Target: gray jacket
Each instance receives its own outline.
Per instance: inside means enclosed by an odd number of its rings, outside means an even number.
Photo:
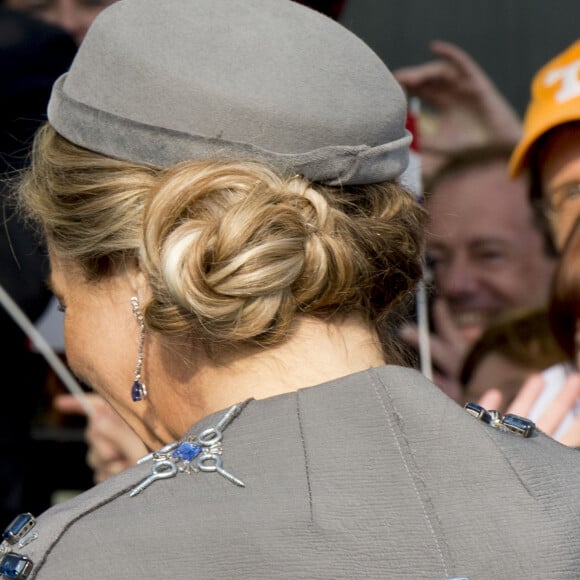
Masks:
[[[224,430],[221,451],[222,473],[207,471],[177,472],[174,476],[153,481],[139,493],[129,493],[152,473],[153,461],[135,467],[44,513],[26,538],[13,551],[30,559],[32,566],[29,578],[62,580],[145,579],[323,579],[398,578],[443,580],[448,578],[489,579],[519,578],[549,580],[580,578],[580,454],[537,431],[527,438],[501,430],[470,415],[414,370],[386,365],[308,389],[263,400],[250,400]],[[190,430],[192,436],[217,424],[224,412],[206,418]],[[173,457],[165,465],[187,465]],[[205,465],[215,467],[215,454]]]

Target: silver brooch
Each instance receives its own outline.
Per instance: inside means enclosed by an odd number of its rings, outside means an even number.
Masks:
[[[487,410],[481,406],[473,402],[469,402],[464,406],[465,410],[476,418],[488,424],[497,429],[504,431],[513,433],[526,438],[531,436],[535,429],[535,423],[529,419],[513,414],[506,414],[502,416],[497,410]]]
[[[38,537],[37,532],[30,532],[37,522],[31,513],[26,512],[16,516],[12,522],[7,526],[2,535],[2,540],[0,544],[0,576],[10,578],[23,580],[27,578],[32,570],[33,564],[29,557],[12,552],[16,546],[23,547]]]
[[[153,462],[151,474],[129,492],[130,497],[136,496],[153,483],[158,480],[174,477],[178,473],[216,472],[232,483],[240,487],[246,487],[242,481],[223,468],[222,453],[222,445],[223,431],[241,411],[243,407],[239,405],[232,405],[215,426],[207,428],[195,436],[171,443],[139,459],[138,464]]]

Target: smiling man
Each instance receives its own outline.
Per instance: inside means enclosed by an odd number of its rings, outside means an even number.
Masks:
[[[432,272],[435,299],[433,336],[431,342],[435,382],[453,398],[459,397],[458,375],[465,352],[490,324],[507,313],[522,308],[546,305],[556,259],[547,228],[540,212],[535,211],[529,200],[526,183],[523,179],[511,180],[507,172],[507,164],[512,148],[508,145],[491,145],[462,150],[448,160],[425,186],[425,202],[430,215],[427,236],[427,253]],[[406,325],[402,337],[415,346],[419,343],[416,328]]]
[[[535,214],[529,202],[525,183],[520,180],[510,180],[506,173],[507,151],[500,147],[485,147],[462,152],[450,160],[435,177],[427,189],[426,202],[430,215],[427,248],[437,294],[445,300],[454,323],[468,342],[477,339],[490,322],[507,311],[524,306],[538,306],[546,303],[555,261],[549,240],[545,235],[539,218]]]

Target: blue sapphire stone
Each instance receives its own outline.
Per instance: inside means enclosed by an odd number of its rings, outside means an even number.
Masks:
[[[24,579],[28,577],[33,566],[32,561],[25,556],[14,553],[9,553],[4,556],[0,562],[0,575],[4,577],[16,579]]]
[[[535,427],[535,423],[529,419],[512,414],[506,414],[502,420],[502,424],[509,430],[515,433],[524,437],[529,437],[534,431]]]
[[[26,512],[18,515],[14,519],[7,527],[2,534],[2,540],[5,540],[12,545],[22,538],[35,524],[35,519],[31,513]]]
[[[180,459],[189,462],[202,452],[202,447],[188,442],[183,442],[178,448],[173,451],[172,456],[177,459]]]
[[[145,392],[143,384],[138,381],[135,381],[132,386],[132,399],[135,403],[136,402],[143,400],[145,395]]]

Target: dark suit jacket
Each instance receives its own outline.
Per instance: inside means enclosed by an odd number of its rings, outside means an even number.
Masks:
[[[293,393],[248,403],[223,433],[223,468],[246,484],[239,488],[218,473],[183,473],[155,482],[133,498],[128,493],[151,472],[151,464],[137,466],[46,512],[34,528],[39,537],[17,552],[28,555],[35,565],[30,578],[67,580],[168,578],[175,579],[346,579],[375,578],[444,579],[464,577],[470,580],[519,578],[549,580],[580,578],[580,453],[536,431],[529,439],[502,431],[471,416],[416,371],[388,365]],[[193,427],[191,434],[213,425],[223,413],[217,413]]]

